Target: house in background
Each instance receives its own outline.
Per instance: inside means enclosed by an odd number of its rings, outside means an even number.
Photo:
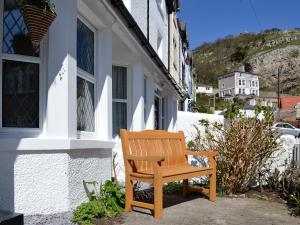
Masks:
[[[193,65],[192,52],[189,51],[189,37],[187,31],[187,26],[186,22],[178,20],[179,32],[180,32],[179,47],[180,51],[179,52],[179,63],[180,67],[179,71],[180,73],[179,78],[179,82],[181,86],[187,93],[188,94],[185,100],[180,100],[179,105],[178,109],[181,111],[191,112],[192,110],[192,104],[195,100],[195,86],[193,70]]]
[[[191,111],[191,104],[195,99],[195,89],[193,73],[193,67],[192,54],[189,50],[189,45],[188,34],[186,30],[186,23],[178,19],[177,13],[180,7],[179,0],[176,1],[167,1],[171,9],[175,9],[168,13],[170,13],[168,17],[169,29],[169,51],[170,51],[168,64],[170,73],[183,90],[187,92],[186,98],[179,102],[178,109],[182,111]]]
[[[198,84],[196,86],[196,93],[199,94],[212,95],[214,94],[214,90],[212,85]]]
[[[249,95],[259,96],[259,82],[258,75],[250,73],[243,71],[233,71],[233,72],[219,76],[218,79],[219,96],[222,97],[228,97],[228,98],[239,95],[240,96],[251,96]]]
[[[146,1],[136,0],[59,0],[53,1],[57,7],[58,15],[36,52],[24,38],[22,45],[13,45],[15,37],[26,37],[28,32],[20,10],[21,0],[2,0],[0,4],[0,47],[1,51],[0,82],[0,155],[0,209],[25,213],[27,224],[44,224],[55,220],[59,214],[60,220],[69,220],[70,212],[87,198],[81,180],[95,180],[101,182],[114,176],[111,169],[112,151],[116,151],[122,160],[119,136],[119,128],[137,131],[145,129],[163,129],[171,131],[177,130],[177,102],[188,97],[188,90],[171,75],[168,67],[169,55],[168,50],[169,34],[168,15],[176,11],[175,1],[153,0]],[[186,59],[178,64],[185,65]]]

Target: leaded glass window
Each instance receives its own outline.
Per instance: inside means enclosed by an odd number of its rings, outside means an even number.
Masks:
[[[92,75],[94,75],[94,32],[86,25],[79,19],[77,21],[77,64],[79,68]]]
[[[0,111],[1,119],[0,127],[5,128],[39,128],[40,114],[39,106],[40,98],[40,89],[39,85],[40,81],[40,61],[39,57],[40,53],[40,49],[34,49],[28,35],[28,31],[22,15],[20,11],[22,0],[5,0],[0,2],[3,9],[3,16],[0,21],[3,25],[2,35],[1,58],[2,69],[0,72],[0,76],[1,82],[0,89],[2,97],[0,102],[2,106]]]
[[[92,132],[96,131],[95,130],[94,115],[94,84],[79,77],[77,77],[77,117],[78,115],[77,122],[77,130]]]
[[[94,43],[94,31],[88,27],[91,27],[87,25],[81,20],[79,18],[77,21],[77,65],[78,69],[77,84],[77,130],[87,132],[95,132],[95,86],[96,80],[94,74],[94,62],[95,58]]]
[[[112,80],[113,100],[113,104],[112,108],[113,114],[113,135],[118,135],[120,131],[120,129],[124,128],[125,130],[127,127],[127,67],[113,66],[112,71]]]
[[[20,0],[4,0],[3,24],[3,37],[2,52],[8,54],[15,54],[33,56],[39,56],[39,49],[35,50],[34,49],[31,42],[29,37],[27,28],[24,22],[24,20],[20,9],[22,1]]]

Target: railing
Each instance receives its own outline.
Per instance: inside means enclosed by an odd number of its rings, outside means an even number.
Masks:
[[[293,163],[297,166],[300,166],[300,138],[296,138],[296,142],[294,146],[293,153],[293,161],[292,159]]]

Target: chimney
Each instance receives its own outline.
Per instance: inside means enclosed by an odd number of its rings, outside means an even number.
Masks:
[[[240,72],[245,72],[245,66],[243,65],[239,67],[238,70]]]

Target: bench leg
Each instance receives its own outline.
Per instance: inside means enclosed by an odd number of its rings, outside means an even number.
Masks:
[[[209,200],[212,201],[216,201],[216,173],[214,170],[213,174],[210,175],[210,183],[209,196]]]
[[[186,197],[188,193],[188,179],[184,179],[183,182],[183,197]]]
[[[163,208],[163,188],[162,179],[160,178],[156,178],[154,182],[154,215],[155,219],[160,219],[162,218]]]
[[[131,212],[132,210],[131,200],[132,202],[133,200],[133,182],[128,178],[126,179],[125,188],[125,210],[123,211],[127,212]]]

